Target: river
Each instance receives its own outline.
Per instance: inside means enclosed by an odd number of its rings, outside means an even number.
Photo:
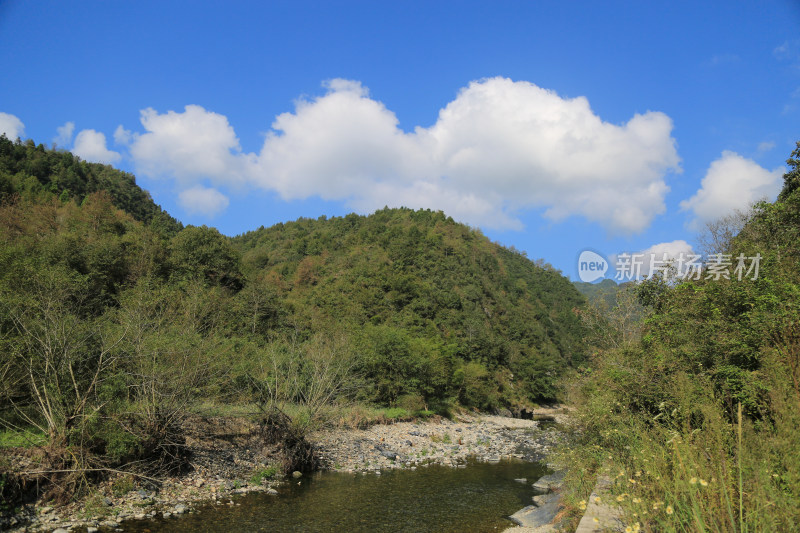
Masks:
[[[433,465],[412,470],[403,469],[384,471],[381,475],[320,472],[289,482],[280,488],[277,496],[260,493],[244,495],[234,499],[235,504],[206,504],[191,514],[165,519],[125,522],[121,528],[126,532],[146,533],[167,532],[182,533],[197,532],[232,533],[241,531],[288,532],[447,532],[472,533],[501,531],[513,525],[506,517],[530,503],[533,492],[530,484],[548,471],[544,465],[516,460],[504,460],[497,463],[468,462],[466,468],[455,468]],[[527,483],[518,482],[518,478],[527,478]]]

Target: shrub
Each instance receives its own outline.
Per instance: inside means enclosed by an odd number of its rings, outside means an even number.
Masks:
[[[260,485],[266,480],[272,479],[277,475],[278,471],[278,467],[273,465],[266,468],[255,471],[250,478],[250,482],[255,485]]]

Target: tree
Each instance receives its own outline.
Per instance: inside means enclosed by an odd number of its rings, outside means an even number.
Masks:
[[[85,278],[60,266],[50,267],[25,265],[21,270],[23,280],[12,275],[4,281],[13,283],[13,290],[6,284],[0,288],[2,311],[11,324],[10,338],[6,339],[6,346],[17,370],[16,376],[6,370],[5,378],[21,379],[30,397],[26,400],[5,397],[19,417],[48,435],[51,443],[66,444],[73,429],[77,429],[80,437],[90,413],[99,409],[94,400],[96,391],[115,364],[114,347],[126,336],[124,329],[111,336],[103,319],[84,315],[81,303],[87,292]],[[6,390],[15,390],[14,385],[2,387]]]
[[[222,235],[214,228],[189,226],[176,235],[172,240],[171,247],[171,260],[177,276],[184,279],[188,278],[199,277],[212,285],[220,285],[237,291],[242,288],[242,276],[239,268],[240,258],[238,253],[231,245],[228,239]]]
[[[112,414],[116,423],[137,442],[144,443],[143,449],[148,457],[174,459],[177,449],[183,445],[179,426],[191,403],[212,383],[224,383],[227,379],[226,361],[231,361],[232,345],[196,307],[203,305],[213,308],[213,297],[209,297],[208,290],[196,284],[185,290],[176,289],[153,279],[144,278],[121,295],[119,308],[112,312],[114,327],[121,340],[112,352],[118,361],[115,386],[119,390],[109,390],[112,396],[127,400]]]
[[[735,237],[739,235],[748,222],[752,217],[755,211],[754,205],[745,210],[736,209],[731,213],[715,220],[705,222],[703,230],[697,235],[698,251],[707,257],[714,254],[729,253]]]
[[[796,149],[792,151],[786,162],[790,169],[788,172],[783,175],[784,185],[778,197],[779,200],[785,200],[792,192],[800,187],[800,141],[796,141]]]

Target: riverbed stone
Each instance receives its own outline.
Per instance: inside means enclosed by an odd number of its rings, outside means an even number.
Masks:
[[[527,506],[508,518],[521,526],[534,528],[544,526],[550,524],[554,519],[558,511],[560,503],[560,497],[556,494],[551,494],[546,496],[540,497],[536,505]]]
[[[549,492],[557,490],[562,486],[566,471],[558,471],[551,474],[543,476],[532,485],[534,489],[544,492]]]

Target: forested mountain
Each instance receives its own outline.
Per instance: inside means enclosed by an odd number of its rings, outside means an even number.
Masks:
[[[612,279],[606,278],[597,283],[593,283],[576,281],[572,283],[578,291],[585,296],[588,301],[592,303],[598,303],[602,302],[610,308],[614,306],[616,302],[616,294],[622,287]]]
[[[29,140],[25,142],[11,142],[3,133],[0,137],[0,202],[15,193],[27,198],[33,198],[49,194],[56,195],[63,203],[71,199],[79,204],[91,193],[102,191],[109,193],[114,206],[125,211],[136,220],[155,226],[171,236],[182,228],[181,224],[154,203],[148,192],[137,186],[133,175],[117,170],[110,166],[82,161],[70,152],[50,150]]]
[[[457,223],[440,212],[385,209],[366,217],[353,214],[333,219],[301,220],[247,233],[233,240],[242,252],[244,270],[250,278],[268,280],[283,308],[283,324],[304,332],[341,331],[353,336],[366,359],[362,370],[375,390],[369,393],[369,399],[392,403],[404,394],[457,397],[462,403],[481,407],[550,398],[555,394],[555,380],[564,368],[582,359],[581,324],[574,310],[584,299],[558,271],[539,267],[522,255],[492,243],[478,231]]]

